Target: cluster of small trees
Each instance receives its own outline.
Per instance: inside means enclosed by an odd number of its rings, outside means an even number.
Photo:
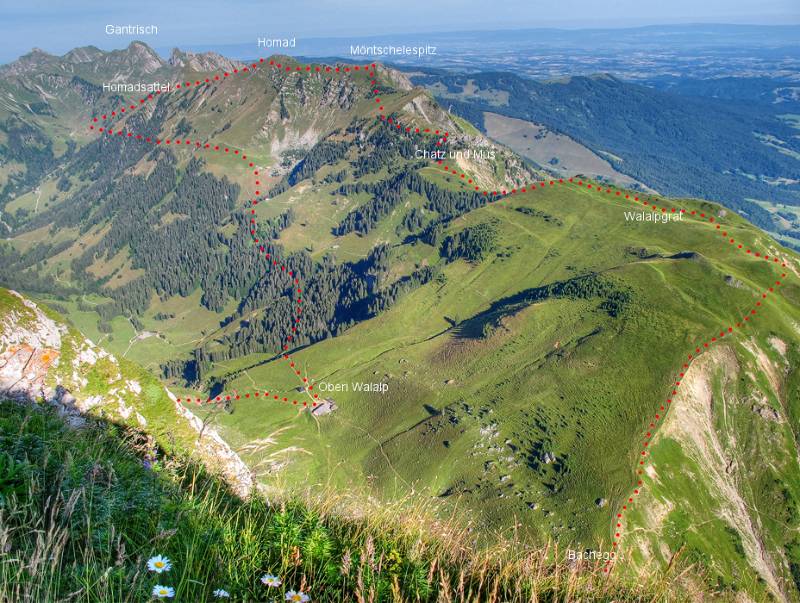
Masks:
[[[338,226],[333,229],[333,233],[339,237],[354,231],[360,234],[366,234],[384,217],[390,214],[394,208],[402,202],[405,193],[409,188],[409,181],[417,177],[414,171],[404,171],[392,177],[375,183],[359,183],[342,185],[336,192],[341,195],[351,195],[365,192],[373,195],[372,199],[348,213]]]
[[[386,179],[373,183],[358,182],[353,184],[344,184],[334,193],[347,196],[362,193],[372,194],[372,199],[349,212],[338,226],[333,229],[333,233],[339,236],[352,232],[366,234],[384,217],[390,214],[406,197],[409,192],[422,196],[425,200],[425,208],[438,214],[439,222],[445,222],[485,204],[487,198],[474,192],[454,191],[443,188],[424,178],[411,166],[407,166],[402,171]],[[410,220],[421,225],[421,214],[417,213]]]
[[[482,223],[475,226],[466,228],[456,234],[447,236],[442,243],[439,254],[449,262],[461,258],[471,262],[480,262],[492,251],[496,248],[498,235],[496,227],[491,223]]]

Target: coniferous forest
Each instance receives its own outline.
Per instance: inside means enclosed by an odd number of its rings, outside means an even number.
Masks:
[[[69,262],[69,279],[56,279],[36,269],[44,260],[70,247],[70,241],[40,245],[22,254],[3,244],[0,278],[11,285],[24,279],[26,290],[66,298],[91,291],[108,300],[91,307],[100,316],[100,332],[111,333],[109,322],[119,315],[136,324],[155,301],[201,292],[200,303],[207,309],[221,314],[220,327],[229,327],[213,346],[196,348],[187,358],[170,360],[161,365],[164,376],[200,382],[211,363],[249,354],[278,351],[298,324],[295,312],[296,286],[288,273],[302,276],[304,310],[301,325],[292,336],[292,346],[309,344],[334,335],[391,307],[404,294],[430,281],[437,273],[436,267],[419,266],[408,274],[389,278],[392,249],[383,243],[359,260],[339,261],[329,254],[315,260],[307,251],[286,252],[275,240],[296,220],[292,208],[257,225],[257,236],[271,260],[253,250],[252,237],[242,236],[250,227],[237,184],[209,172],[201,155],[194,155],[185,163],[169,148],[127,144],[113,137],[101,137],[75,152],[68,162],[68,171],[86,175],[91,185],[75,188],[64,202],[28,220],[26,229],[46,227],[48,222],[75,228],[82,234],[103,233]],[[426,164],[409,159],[422,138],[396,136],[381,124],[370,127],[363,119],[325,138],[308,150],[270,192],[271,198],[310,178],[332,186],[331,195],[363,199],[331,230],[336,236],[365,235],[412,195],[422,199],[423,206],[408,212],[403,221],[408,241],[438,246],[445,228],[455,218],[486,203],[486,197],[473,192],[448,190],[422,177],[416,169]],[[473,246],[492,245],[472,232],[456,236],[464,243],[453,246],[451,236],[442,245],[442,257],[475,259],[482,253]],[[119,285],[110,276],[97,276],[92,269],[97,262],[110,262],[119,257],[127,258],[127,268],[136,276]],[[159,104],[150,119],[133,116],[134,127],[155,137],[164,119],[165,109]],[[366,183],[359,178],[378,173],[389,163],[388,175]],[[130,169],[143,160],[153,167],[146,174]],[[316,175],[325,166],[341,166],[320,180]],[[176,131],[187,135],[192,125],[184,119]],[[273,260],[286,267],[286,271],[274,270]]]

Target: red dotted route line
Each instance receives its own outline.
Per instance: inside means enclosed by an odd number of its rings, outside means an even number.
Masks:
[[[255,198],[248,200],[250,207],[249,234],[254,245],[272,267],[288,274],[293,280],[296,309],[290,331],[282,344],[281,357],[287,361],[294,374],[302,383],[302,389],[311,399],[311,407],[317,407],[319,395],[313,392],[314,387],[302,373],[289,351],[289,346],[294,340],[299,330],[303,309],[302,289],[299,277],[285,264],[272,257],[258,237],[255,215],[259,197],[262,197],[259,169],[254,169]],[[111,112],[93,118],[88,128],[110,136],[116,136],[157,145],[192,146],[196,149],[233,155],[248,163],[248,168],[255,168],[254,162],[248,160],[248,156],[231,146],[219,145],[197,140],[148,137],[123,129],[114,130],[109,124],[116,119],[120,119],[162,95],[161,90],[140,99],[138,103],[131,103]],[[384,112],[375,78],[376,64],[344,66],[306,65],[285,65],[278,61],[262,59],[243,68],[199,79],[174,84],[173,90],[212,86],[232,75],[242,75],[253,72],[263,64],[283,73],[324,74],[334,75],[343,73],[362,72],[369,74],[376,103],[380,112]],[[241,395],[235,394],[209,398],[204,402],[212,404],[241,399]],[[300,406],[301,401],[294,399],[290,402],[288,398],[264,392],[263,397]],[[204,401],[198,397],[184,397],[176,400],[200,405]],[[254,392],[253,397],[258,398],[262,393]],[[309,401],[302,401],[302,406],[307,407]],[[251,398],[249,393],[243,397]]]
[[[203,399],[199,397],[185,396],[187,397],[178,397],[177,401],[189,404],[204,405],[218,405],[237,400],[263,397],[265,399],[269,399],[286,404],[305,407],[309,407],[309,401],[302,401],[295,399],[291,400],[287,397],[265,391],[255,391],[241,394],[237,393],[220,395]],[[315,407],[320,403],[316,401],[312,401],[310,406]],[[308,390],[312,390],[314,386],[308,386]],[[314,398],[318,397],[315,393]]]
[[[574,178],[562,178],[532,182],[510,190],[504,189],[497,191],[482,190],[468,174],[449,166],[442,159],[434,159],[444,172],[456,176],[461,184],[468,186],[479,192],[491,202],[520,193],[526,193],[561,185],[569,184],[627,200],[664,214],[686,214],[713,225],[725,242],[748,255],[786,267],[786,263],[777,257],[755,251],[729,235],[716,218],[701,211],[657,204],[665,201],[648,196],[645,200],[630,192]],[[649,458],[648,449],[653,437],[653,431],[663,419],[672,402],[672,396],[677,395],[682,379],[692,362],[713,344],[742,328],[758,313],[754,307],[749,313],[733,326],[724,329],[687,355],[670,394],[653,415],[646,431],[637,469],[637,480],[630,496],[615,517],[612,559],[607,560],[603,571],[609,572],[617,558],[620,542],[624,528],[624,518],[643,489],[642,473],[644,465]],[[296,375],[302,379],[304,391],[313,397],[310,406],[317,407],[318,393],[311,394],[314,386],[308,384],[308,378],[302,376],[288,350],[298,330],[302,313],[302,290],[299,279],[287,266],[270,257],[256,235],[256,220],[251,217],[249,231],[253,243],[272,265],[293,278],[296,289],[296,315],[291,330],[282,346],[282,356]],[[156,144],[192,145],[196,148],[216,152],[231,153],[246,162],[248,157],[237,149],[188,139],[162,140],[100,126],[97,131]],[[251,393],[221,395],[204,399],[197,397],[178,398],[179,402],[199,404],[219,404],[235,400],[255,398],[267,399],[288,405],[308,407],[309,402],[293,399],[266,391],[255,391]],[[393,118],[385,116],[376,81],[372,79],[373,92],[379,113],[378,118],[395,130],[407,134],[429,134],[437,137],[436,146],[442,146],[449,140],[449,132],[434,129],[405,125]],[[331,74],[355,71],[366,71],[370,77],[375,78],[376,65],[335,67],[320,65],[303,65],[289,66],[270,60],[267,65],[287,73],[322,73]],[[142,98],[139,102],[93,119],[90,129],[94,130],[97,123],[106,122],[134,110],[161,95],[159,91]],[[192,82],[186,81],[175,85],[174,89],[208,86],[229,77],[231,72],[223,72],[221,77],[217,75]],[[261,194],[260,189],[259,171],[254,169],[256,199],[251,199],[251,216],[255,214],[255,207]],[[266,62],[262,58],[258,62],[233,71],[234,76],[250,72]],[[762,301],[783,283],[777,279],[774,284],[762,293]],[[763,304],[759,300],[754,306],[759,307]],[[254,167],[253,162],[249,162],[247,167]],[[782,273],[780,278],[785,278],[787,273]]]
[[[644,472],[644,467],[650,459],[649,448],[656,428],[664,419],[681,385],[681,381],[690,365],[713,345],[726,337],[745,327],[756,315],[758,310],[754,307],[733,326],[730,326],[696,347],[688,353],[678,373],[678,378],[672,383],[672,390],[653,415],[643,439],[643,443],[638,455],[640,459],[638,463],[636,483],[626,501],[615,516],[614,537],[612,543],[613,557],[605,562],[604,572],[608,573],[617,559],[624,526],[625,515],[632,509],[635,500],[643,491],[643,482],[641,478]],[[784,284],[780,280],[776,280],[773,285],[761,294],[762,300],[767,299],[768,295]],[[755,306],[762,307],[762,301],[758,301]],[[787,273],[782,273],[780,278],[785,278]]]
[[[731,237],[729,233],[716,218],[701,211],[657,204],[665,201],[649,196],[645,199],[623,190],[581,180],[576,178],[560,179],[547,180],[532,182],[517,189],[494,191],[483,190],[482,194],[492,202],[519,193],[533,192],[559,185],[571,184],[601,193],[636,203],[653,211],[665,214],[687,214],[704,223],[712,225],[725,242],[743,253],[786,268],[787,264],[777,256],[759,252]],[[695,348],[693,352],[688,353],[672,389],[670,394],[653,415],[646,431],[637,469],[637,480],[630,496],[616,515],[613,528],[612,555],[605,563],[604,572],[608,573],[617,559],[622,534],[624,527],[623,523],[626,512],[630,511],[636,497],[640,495],[643,489],[643,481],[639,478],[644,472],[643,466],[649,458],[648,449],[653,437],[653,431],[664,417],[672,402],[672,396],[677,395],[682,379],[691,363],[713,344],[747,325],[757,314],[757,308],[762,307],[762,301],[757,301],[753,309],[733,326],[728,327]],[[475,191],[481,190],[467,174],[445,164],[443,160],[435,160],[445,172],[457,176],[460,182],[466,185],[473,185]],[[776,288],[782,286],[782,281],[776,280],[773,285],[761,294],[761,299],[766,300],[769,294],[775,292]],[[396,129],[409,133],[411,129],[397,124]],[[780,278],[786,278],[787,274],[783,271]],[[443,139],[447,140],[447,132]]]
[[[376,68],[376,64],[339,66],[315,65],[297,65],[293,67],[274,61],[262,58],[241,68],[235,68],[231,72],[225,71],[200,79],[186,80],[173,84],[170,91],[159,90],[135,101],[131,101],[115,110],[92,118],[92,124],[105,122],[109,123],[116,118],[121,118],[146,105],[160,96],[169,94],[178,90],[212,86],[221,82],[232,76],[241,76],[254,72],[262,66],[269,66],[286,73],[322,73],[333,75],[337,73],[366,72],[372,71],[371,76]]]

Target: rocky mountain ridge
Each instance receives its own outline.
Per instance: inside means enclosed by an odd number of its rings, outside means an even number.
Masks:
[[[219,471],[237,494],[246,498],[254,488],[254,481],[250,471],[236,453],[214,430],[176,400],[175,396],[144,374],[132,374],[131,367],[44,311],[38,304],[11,290],[0,290],[0,396],[24,403],[46,403],[55,407],[76,429],[95,418],[118,422],[146,432],[154,426],[156,431],[178,442],[200,457],[208,466]],[[159,413],[146,417],[157,404]],[[173,424],[164,426],[164,422],[169,416]]]

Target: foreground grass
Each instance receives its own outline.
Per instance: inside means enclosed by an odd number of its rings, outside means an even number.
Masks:
[[[464,544],[463,533],[433,536],[407,517],[365,514],[359,518],[341,516],[332,500],[322,503],[285,502],[272,504],[257,496],[245,502],[231,495],[224,485],[189,460],[160,457],[149,438],[110,423],[94,423],[79,429],[69,428],[53,410],[0,402],[0,599],[5,601],[144,601],[152,598],[156,583],[174,589],[174,601],[214,601],[217,588],[228,592],[232,601],[284,601],[286,591],[302,591],[314,601],[639,601],[683,599],[678,578],[654,574],[644,582],[626,584],[623,577],[605,576],[599,566],[551,564],[552,551],[535,551],[513,556],[505,549],[501,555],[488,551],[477,553]],[[158,554],[170,558],[171,570],[158,574],[147,570],[147,560]],[[267,573],[281,580],[280,587],[266,587],[259,578]]]

